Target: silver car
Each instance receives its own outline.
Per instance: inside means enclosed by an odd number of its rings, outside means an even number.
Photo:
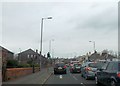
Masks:
[[[95,77],[95,74],[97,70],[97,63],[93,62],[87,62],[83,64],[81,68],[81,76],[85,78],[86,80],[91,78],[92,79],[96,78]]]

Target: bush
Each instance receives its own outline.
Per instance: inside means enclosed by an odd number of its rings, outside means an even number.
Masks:
[[[18,61],[16,60],[8,60],[7,63],[7,68],[16,68],[18,65]]]
[[[18,68],[22,68],[31,67],[31,65],[29,64],[20,64],[19,63]]]
[[[40,67],[40,64],[36,64],[33,66],[37,67]]]

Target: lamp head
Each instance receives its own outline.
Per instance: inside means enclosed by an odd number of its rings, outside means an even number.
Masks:
[[[52,17],[48,17],[47,19],[52,19]]]
[[[91,42],[93,41],[88,41]]]

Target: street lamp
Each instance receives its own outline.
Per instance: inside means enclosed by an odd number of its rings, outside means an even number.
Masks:
[[[41,21],[41,29],[40,42],[40,69],[41,67],[41,61],[42,49],[42,45],[43,33],[43,20],[46,19],[52,19],[52,17],[48,17],[46,18],[42,18]]]
[[[93,48],[95,53],[95,41],[88,41],[93,43]]]
[[[54,41],[54,39],[53,39],[49,41],[49,53],[51,54],[52,45],[51,47],[52,44],[52,41]]]

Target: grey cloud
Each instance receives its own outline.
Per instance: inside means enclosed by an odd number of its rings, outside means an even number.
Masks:
[[[97,9],[97,7],[98,7],[99,10],[99,6],[98,6],[94,6],[96,7],[96,9],[93,7],[88,10],[87,11],[89,12],[85,12],[86,10],[84,12],[84,16],[82,12],[78,14],[71,19],[69,19],[68,23],[72,23],[70,24],[74,25],[74,28],[79,29],[107,29],[111,30],[113,29],[117,29],[117,21],[118,23],[117,18],[118,18],[117,15],[117,8],[111,6],[110,8],[110,6],[106,8],[101,10],[100,8],[100,13]]]
[[[69,57],[69,53],[74,52],[80,53],[87,52],[91,50],[89,46],[89,40],[94,40],[100,43],[96,44],[101,46],[97,49],[101,49],[102,44],[106,44],[112,41],[111,45],[112,44],[114,45],[116,41],[116,29],[112,32],[110,28],[116,28],[116,20],[116,18],[117,20],[115,7],[113,7],[113,9],[109,6],[104,7],[104,5],[98,3],[98,5],[91,3],[83,3],[85,4],[75,3],[46,3],[43,2],[39,3],[4,3],[3,10],[3,44],[7,47],[17,52],[19,47],[23,49],[30,47],[35,49],[39,47],[40,35],[40,21],[42,17],[52,16],[54,18],[51,20],[45,20],[44,23],[44,29],[43,40],[44,44],[43,49],[44,47],[43,52],[48,52],[48,44],[50,39],[55,39],[54,46],[53,44],[55,51],[55,56],[63,56],[68,54]],[[103,30],[104,28],[104,32],[108,30],[109,30],[109,34],[101,34]],[[110,38],[111,36],[111,40],[107,40],[109,36]],[[99,34],[97,33],[98,31],[96,30],[99,30]],[[98,38],[102,38],[100,39],[98,41]],[[103,45],[106,46],[107,48],[107,46],[108,45]],[[103,43],[99,42],[102,41]],[[110,48],[112,47],[108,47],[109,49]],[[110,9],[105,9],[108,8]]]
[[[86,23],[82,25],[82,28],[88,28],[99,29],[103,29],[107,28],[111,30],[112,29],[117,29],[117,17],[114,16],[117,16],[116,13],[114,14],[115,11],[114,10],[108,11],[110,10],[106,10],[106,12],[102,12],[101,14],[96,15],[89,19],[87,19],[89,20],[84,22]]]

